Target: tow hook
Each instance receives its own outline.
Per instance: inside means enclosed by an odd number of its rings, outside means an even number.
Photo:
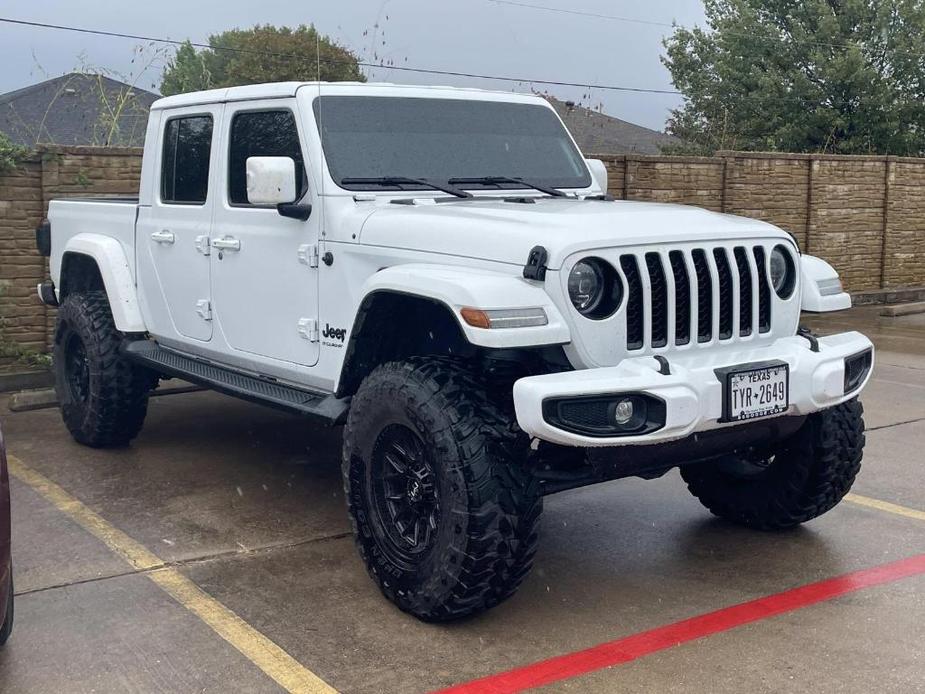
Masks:
[[[810,348],[812,352],[817,353],[820,351],[817,337],[812,332],[809,328],[801,326],[797,331],[797,335],[806,339],[810,344]]]

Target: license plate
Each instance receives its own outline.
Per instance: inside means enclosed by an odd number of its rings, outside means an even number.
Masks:
[[[757,365],[746,365],[724,369],[720,375],[725,378],[724,409],[723,421],[740,421],[781,414],[789,408],[789,366],[781,361]]]

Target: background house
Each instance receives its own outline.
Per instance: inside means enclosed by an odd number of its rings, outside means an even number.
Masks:
[[[0,95],[0,131],[16,144],[32,147],[37,144],[122,146],[139,146],[143,144],[148,111],[159,95],[102,75],[77,73],[72,73]]]
[[[659,154],[662,146],[677,143],[678,139],[664,133],[637,125],[576,104],[570,101],[562,101],[548,95],[543,95],[555,109],[575,139],[583,154]]]

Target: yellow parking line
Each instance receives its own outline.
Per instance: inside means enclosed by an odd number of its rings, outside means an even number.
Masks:
[[[925,512],[884,501],[859,495],[852,493],[848,493],[844,498],[845,500],[855,504],[922,521],[925,521]]]
[[[231,610],[207,594],[192,581],[124,533],[116,528],[61,487],[29,467],[15,456],[9,456],[9,468],[11,473],[100,540],[137,570],[146,572],[146,576],[186,609],[196,616],[287,691],[308,694],[337,692],[333,688],[293,658],[275,643],[242,619]]]

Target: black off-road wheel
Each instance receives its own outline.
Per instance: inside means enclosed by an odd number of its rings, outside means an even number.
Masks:
[[[0,646],[5,645],[11,635],[14,621],[14,591],[12,577],[9,583],[9,593],[7,603],[6,613],[0,626]]]
[[[124,337],[115,327],[106,293],[101,290],[67,295],[58,310],[53,355],[55,388],[64,422],[74,439],[80,443],[93,447],[114,447],[127,445],[140,431],[146,414],[149,393],[157,381],[154,373],[130,362],[121,355],[120,350]]]
[[[512,595],[530,570],[538,541],[537,528],[542,506],[539,481],[524,468],[530,443],[507,412],[490,400],[476,375],[453,359],[419,359],[379,366],[365,380],[352,401],[344,436],[343,470],[346,498],[359,552],[373,578],[385,596],[403,610],[431,623],[459,619],[494,606]]]
[[[856,399],[809,416],[803,426],[789,438],[769,450],[731,456],[715,461],[680,468],[681,474],[691,492],[715,515],[738,524],[763,530],[779,530],[791,528],[821,515],[835,507],[849,491],[860,468],[865,440],[862,404]]]

